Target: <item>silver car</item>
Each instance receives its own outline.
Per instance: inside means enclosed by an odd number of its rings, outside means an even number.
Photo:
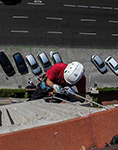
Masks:
[[[51,51],[50,54],[50,56],[54,64],[58,63],[62,63],[63,62],[61,57],[59,53],[57,52],[55,52]]]
[[[117,75],[118,75],[118,64],[115,59],[111,56],[108,56],[105,60],[105,62],[112,71]]]
[[[99,55],[95,54],[93,56],[92,54],[91,61],[102,74],[106,73],[107,72],[107,68],[105,64],[102,59],[101,59]]]
[[[41,63],[43,67],[45,72],[52,66],[50,60],[49,61],[48,57],[44,51],[43,53],[39,53],[37,56],[37,57]]]
[[[28,55],[26,55],[25,58],[31,69],[33,74],[36,75],[40,75],[42,72],[42,70],[38,64],[36,60],[32,54]]]

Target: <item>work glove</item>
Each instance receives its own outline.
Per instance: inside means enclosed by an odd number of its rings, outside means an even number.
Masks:
[[[64,89],[65,93],[64,91],[65,94],[71,96],[69,95],[74,95],[71,93],[76,93],[76,91],[72,88],[68,86],[64,87]]]
[[[62,87],[56,84],[54,84],[53,86],[53,90],[54,89],[56,93],[61,94],[63,94],[64,90]]]

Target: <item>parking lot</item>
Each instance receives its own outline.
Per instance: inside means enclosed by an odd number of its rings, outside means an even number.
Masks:
[[[36,84],[39,82],[37,78],[39,76],[37,76],[32,73],[30,68],[28,64],[26,62],[28,69],[28,73],[24,75],[22,75],[19,73],[15,63],[13,59],[13,54],[17,52],[20,52],[25,59],[25,56],[30,54],[32,53],[36,59],[38,63],[42,69],[43,71],[43,68],[40,62],[37,58],[37,55],[40,53],[45,52],[52,64],[52,61],[49,55],[50,51],[58,51],[62,58],[63,62],[68,63],[74,61],[78,61],[82,63],[85,67],[85,72],[87,79],[87,90],[91,89],[90,88],[95,86],[96,83],[98,87],[117,87],[117,77],[107,66],[108,72],[104,74],[102,74],[100,73],[90,60],[91,56],[94,54],[98,54],[103,60],[104,61],[109,55],[113,57],[118,61],[118,53],[117,49],[97,49],[85,48],[87,49],[81,48],[72,48],[64,47],[66,48],[56,47],[50,47],[28,46],[1,46],[0,50],[5,52],[4,53],[7,55],[15,70],[16,74],[11,77],[8,77],[4,72],[0,66],[0,88],[24,88],[27,84],[30,77],[33,81],[35,85]]]

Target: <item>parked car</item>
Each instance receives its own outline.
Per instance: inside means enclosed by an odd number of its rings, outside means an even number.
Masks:
[[[35,58],[32,54],[28,54],[30,55],[26,55],[25,58],[31,69],[33,74],[36,75],[40,75],[42,72],[42,70],[38,64]]]
[[[55,52],[51,51],[50,54],[50,56],[54,64],[58,63],[62,63],[63,62],[61,57],[59,53],[57,52]]]
[[[118,75],[118,64],[115,59],[111,56],[108,56],[105,60],[105,62],[110,69],[117,75]]]
[[[14,75],[15,73],[15,71],[10,61],[7,56],[4,52],[0,52],[0,63],[2,68],[7,75],[8,76],[10,77]]]
[[[37,56],[37,57],[41,63],[44,69],[44,71],[46,71],[52,66],[50,60],[49,61],[48,57],[44,51],[43,53],[39,53]]]
[[[99,71],[103,74],[107,72],[107,68],[105,64],[99,55],[95,54],[93,56],[92,54],[91,61],[94,65],[95,65],[98,70]]]
[[[15,5],[22,2],[20,1],[22,0],[0,0],[6,5]]]
[[[14,54],[13,53],[13,57],[16,64],[18,70],[20,74],[23,74],[21,75],[28,73],[28,69],[24,60],[23,56],[18,52]]]

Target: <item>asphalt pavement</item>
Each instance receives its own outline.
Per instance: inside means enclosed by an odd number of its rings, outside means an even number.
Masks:
[[[1,2],[0,5],[0,21],[1,19],[0,27],[0,44],[25,45],[51,45],[60,46],[89,47],[87,46],[96,47],[102,47],[113,48],[118,46],[118,18],[117,20],[118,13],[118,9],[117,0],[112,1],[112,0],[95,1],[91,0],[87,1],[81,0],[77,1],[77,0],[70,1],[68,2],[64,0],[63,1],[59,0],[42,0],[44,1],[38,0],[24,0],[16,5],[6,5]]]

